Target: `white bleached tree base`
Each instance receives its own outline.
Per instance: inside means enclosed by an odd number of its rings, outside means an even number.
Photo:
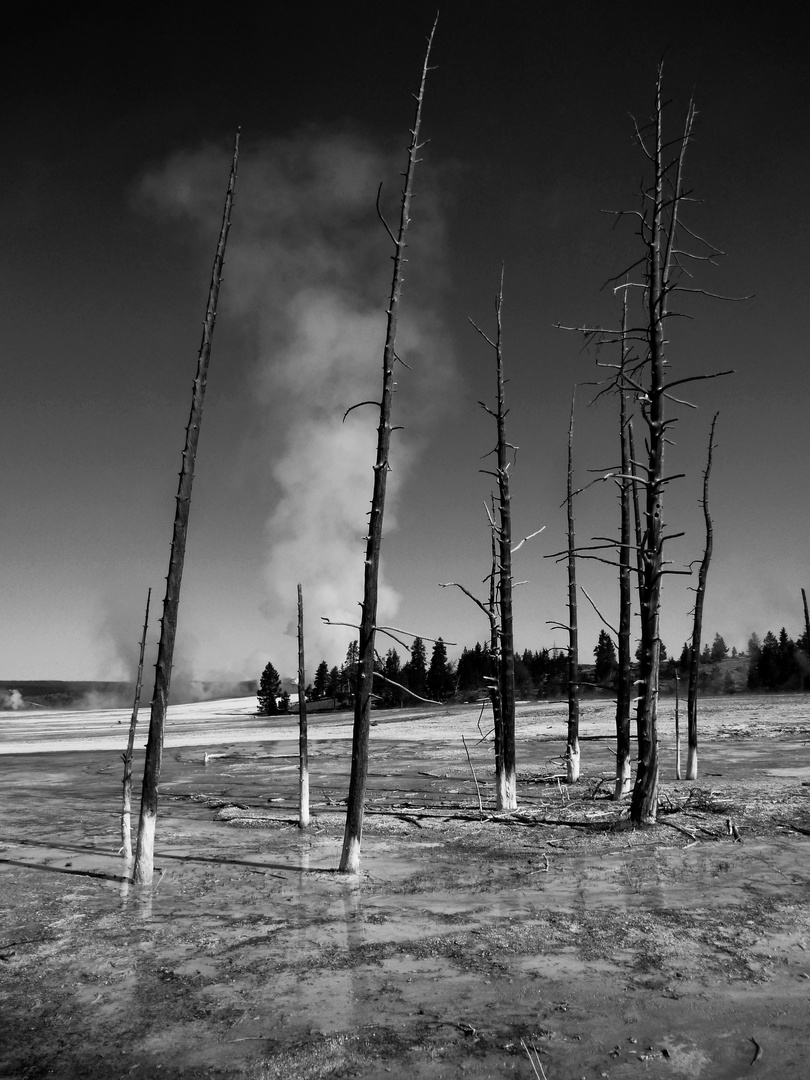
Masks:
[[[345,840],[341,860],[341,871],[350,874],[355,874],[359,873],[360,867],[360,857],[361,843],[362,835],[358,836],[353,836]]]
[[[156,814],[147,812],[141,815],[136,852],[135,864],[133,870],[132,881],[136,884],[148,885],[152,883],[154,868],[154,841],[156,826]]]
[[[299,805],[300,809],[299,816],[299,827],[303,829],[309,826],[310,822],[310,814],[309,777],[308,772],[304,772],[300,777],[299,784]]]
[[[614,801],[619,801],[629,796],[631,792],[631,775],[630,764],[628,760],[621,761],[621,763],[615,783],[614,796]]]
[[[569,744],[567,748],[566,759],[566,783],[571,784],[578,782],[580,775],[580,750],[578,745],[576,746]]]
[[[130,860],[133,854],[131,840],[131,816],[130,807],[127,805],[123,811],[121,820],[122,840],[122,853],[125,859]]]
[[[696,746],[689,746],[688,751],[686,774],[686,780],[696,780],[698,777],[698,750]]]

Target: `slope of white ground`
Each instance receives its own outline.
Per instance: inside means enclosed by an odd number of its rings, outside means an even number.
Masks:
[[[75,712],[63,710],[0,711],[0,755],[45,752],[125,749],[131,710],[112,709]],[[257,717],[255,696],[169,706],[163,745],[167,747],[198,746],[212,749],[229,744],[298,740],[298,715],[277,718]],[[810,722],[810,698],[806,695],[766,696],[739,696],[710,697],[700,702],[699,723],[702,734],[719,738],[737,736],[780,737],[786,728],[806,731]],[[374,712],[374,737],[410,741],[444,741],[487,734],[491,723],[488,709],[473,705]],[[567,702],[521,702],[517,709],[517,739],[560,737],[564,742],[567,720]],[[606,698],[583,701],[580,733],[583,738],[611,736],[615,730],[615,703]],[[310,741],[351,739],[352,713],[311,713],[308,724]],[[675,702],[664,698],[659,705],[659,739],[670,742],[674,736]],[[148,734],[149,707],[141,710],[135,746],[142,749]],[[685,738],[685,706],[680,709],[681,734]]]

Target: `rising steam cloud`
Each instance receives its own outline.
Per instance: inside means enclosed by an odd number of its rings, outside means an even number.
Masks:
[[[355,134],[308,130],[293,137],[244,145],[226,268],[228,307],[248,317],[257,337],[256,394],[266,420],[270,509],[266,530],[267,611],[274,627],[273,661],[284,676],[296,670],[294,630],[297,581],[306,593],[308,661],[339,662],[353,633],[322,626],[319,616],[354,623],[359,621],[366,518],[370,500],[378,414],[373,407],[358,409],[342,422],[344,411],[357,402],[379,398],[392,246],[374,211],[378,183],[384,180],[390,195],[382,201],[395,227],[405,150],[380,149]],[[395,421],[407,429],[395,434],[386,508],[386,534],[395,527],[397,495],[453,374],[453,362],[434,299],[443,279],[444,228],[435,170],[419,167],[397,352],[413,371],[400,369]],[[213,235],[219,218],[228,158],[221,148],[177,155],[161,171],[144,179],[141,194],[161,207],[191,217]],[[383,581],[380,592],[380,618],[389,621],[399,606],[398,592]]]

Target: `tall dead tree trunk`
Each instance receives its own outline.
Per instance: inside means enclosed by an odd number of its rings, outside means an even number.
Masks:
[[[568,576],[568,625],[569,643],[568,666],[568,719],[566,757],[566,779],[569,784],[577,783],[580,773],[580,746],[579,742],[580,696],[578,653],[578,620],[575,531],[573,504],[573,438],[575,399],[575,390],[572,397],[568,437],[567,492],[567,524],[568,546],[567,564]]]
[[[131,830],[132,765],[135,735],[137,724],[143,680],[143,671],[151,596],[151,588],[149,588],[147,598],[142,636],[140,641],[139,658],[133,707],[130,722],[127,747],[122,757],[124,765],[121,826],[122,842],[122,852],[127,860],[132,857]]]
[[[498,486],[498,522],[492,524],[497,536],[499,628],[498,677],[502,731],[503,783],[503,805],[498,809],[513,810],[517,808],[516,785],[514,641],[512,589],[512,545],[511,500],[509,478],[509,453],[517,449],[507,441],[505,420],[508,411],[505,406],[502,330],[503,270],[496,302],[496,335],[494,341],[470,320],[474,328],[494,350],[496,361],[496,409],[492,410],[482,402],[478,404],[496,420],[497,442],[495,450],[497,466],[495,471],[482,470],[496,479]]]
[[[307,723],[305,663],[302,586],[299,582],[297,589],[298,597],[298,701],[299,723],[299,828],[304,829],[310,824]]]
[[[692,638],[689,660],[687,715],[687,757],[686,780],[696,780],[698,773],[698,721],[697,710],[702,627],[707,577],[713,550],[713,525],[709,505],[709,480],[712,464],[716,421],[719,414],[715,413],[711,426],[706,467],[703,477],[703,493],[702,504],[704,516],[706,537],[704,551],[699,570],[695,601]]]
[[[675,778],[681,780],[681,753],[680,730],[680,671],[676,667],[674,676],[675,682],[675,753],[676,751]]]
[[[637,470],[633,423],[631,418],[627,424],[628,449],[630,456],[630,474],[633,478],[631,486],[631,496],[636,552],[637,588],[639,595],[639,601],[641,603],[643,570],[642,549],[642,531],[638,489],[640,481]]]
[[[652,148],[643,147],[654,168],[651,185],[646,189],[644,207],[641,213],[641,232],[645,245],[645,279],[643,285],[646,307],[647,384],[642,390],[641,408],[647,429],[647,453],[644,518],[641,546],[642,575],[640,584],[641,649],[639,698],[637,712],[638,766],[631,804],[630,820],[637,825],[657,821],[659,771],[657,715],[660,662],[660,638],[659,631],[664,539],[663,525],[664,492],[667,481],[664,471],[664,452],[666,440],[665,324],[669,297],[674,287],[673,270],[678,265],[675,250],[679,206],[683,198],[682,167],[694,119],[694,105],[690,102],[679,151],[673,160],[666,161],[663,131],[662,68],[658,69]]]
[[[810,613],[808,610],[808,604],[806,592],[804,588],[801,589],[803,603],[805,626],[805,645],[809,656],[810,654]]]
[[[418,161],[419,135],[429,58],[436,26],[435,21],[427,44],[410,143],[402,197],[399,227],[396,238],[386,224],[394,246],[392,282],[387,314],[387,326],[383,360],[383,378],[374,479],[364,566],[364,587],[359,634],[359,657],[353,733],[351,773],[344,838],[339,870],[345,873],[359,872],[368,758],[371,699],[373,684],[380,556],[391,436],[391,421],[397,324],[403,283],[403,272],[415,167]]]
[[[614,800],[620,801],[630,793],[631,775],[631,708],[633,693],[631,639],[632,604],[631,563],[631,500],[634,488],[630,446],[630,431],[627,413],[627,392],[620,384],[619,389],[619,415],[621,462],[621,476],[619,482],[620,522],[619,565],[619,589],[618,666],[616,709],[616,763]],[[627,294],[624,290],[621,341],[621,373],[627,364],[626,332]]]
[[[508,809],[506,773],[504,765],[504,729],[501,705],[501,640],[499,595],[500,591],[500,529],[496,521],[496,499],[492,495],[492,510],[487,510],[491,534],[491,566],[489,576],[483,580],[489,581],[489,596],[487,602],[480,600],[461,584],[456,582],[441,583],[440,587],[445,588],[455,586],[471,599],[488,617],[490,628],[489,652],[493,662],[494,675],[485,677],[493,712],[496,788],[496,809]],[[544,530],[540,529],[520,542],[514,550],[518,550],[524,542]]]
[[[214,262],[190,411],[180,473],[166,590],[164,601],[145,763],[143,787],[133,878],[135,884],[150,884],[153,876],[154,844],[165,720],[169,696],[180,592],[185,554],[191,496],[209,364],[225,250],[229,229],[238,164],[239,136],[237,132],[234,149],[221,229]]]
[[[488,684],[493,713],[496,787],[496,807],[503,810],[507,803],[507,790],[503,748],[504,739],[503,724],[503,715],[501,707],[500,666],[500,633],[498,591],[498,538],[495,523],[496,512],[495,501],[493,496],[490,521],[491,541],[491,561],[489,583],[490,652],[496,672]]]
[[[639,289],[643,310],[642,323],[629,334],[624,326],[620,334],[597,327],[572,327],[601,342],[632,339],[641,343],[644,354],[630,365],[605,365],[619,368],[618,389],[634,394],[646,426],[645,463],[636,460],[629,423],[631,475],[634,489],[641,487],[644,500],[643,523],[637,518],[637,556],[641,635],[636,722],[638,741],[638,767],[631,800],[630,819],[636,825],[655,822],[657,814],[659,768],[658,753],[657,710],[660,664],[660,615],[662,576],[689,572],[665,568],[664,542],[681,533],[665,536],[663,516],[665,488],[677,476],[664,474],[664,455],[668,429],[674,421],[665,418],[665,401],[680,401],[671,392],[677,385],[733,373],[724,371],[666,381],[667,365],[665,323],[673,313],[668,308],[674,293],[705,293],[702,289],[680,284],[686,259],[712,263],[720,252],[692,231],[684,230],[692,243],[704,246],[695,254],[682,242],[679,216],[682,202],[691,195],[683,187],[683,166],[697,110],[690,100],[681,137],[665,142],[663,137],[662,64],[658,67],[654,117],[643,131],[636,126],[636,137],[652,170],[652,179],[643,187],[641,209],[631,213],[643,244],[643,255],[613,279],[616,290]],[[637,281],[627,276],[639,266],[644,267]],[[615,541],[607,540],[607,547],[615,546]]]

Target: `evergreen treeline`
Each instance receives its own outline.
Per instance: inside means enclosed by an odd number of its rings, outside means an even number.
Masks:
[[[394,647],[375,661],[375,692],[378,707],[397,707],[420,698],[443,702],[455,692],[455,674],[453,666],[447,659],[446,647],[441,637],[434,643],[429,664],[423,638],[415,637],[407,659],[404,663]],[[319,664],[313,684],[307,688],[307,699],[314,701],[331,699],[337,707],[346,707],[354,704],[358,659],[358,644],[354,642],[349,646],[344,664],[330,670],[325,660]]]
[[[416,637],[404,663],[394,647],[375,662],[375,691],[378,707],[391,708],[414,703],[418,697],[434,701],[477,698],[484,694],[497,669],[489,645],[478,642],[472,648],[464,647],[456,666],[447,660],[446,646],[441,638],[434,643],[429,663],[424,639]],[[721,662],[748,658],[746,689],[753,691],[810,691],[810,645],[805,632],[794,642],[783,627],[777,637],[769,630],[762,641],[752,633],[746,652],[729,649],[720,633],[701,650],[700,691],[734,693],[744,687]],[[545,650],[527,650],[515,655],[516,697],[563,697],[568,693],[566,652]],[[343,665],[330,668],[325,660],[319,664],[313,683],[306,688],[307,701],[332,701],[335,707],[352,707],[354,700],[358,654],[356,641],[350,645]],[[594,653],[594,665],[580,667],[582,684],[614,689],[618,670],[616,648],[610,635],[602,629]],[[282,691],[278,674],[270,663],[262,676],[259,711],[268,714],[289,710],[289,695]],[[662,642],[662,679],[673,683],[677,672],[687,672],[690,654],[689,643],[684,644],[679,658],[669,657]]]
[[[797,641],[792,641],[783,626],[778,637],[768,630],[762,643],[754,633],[748,642],[748,688],[752,690],[810,690],[810,645],[806,633],[801,635]]]

